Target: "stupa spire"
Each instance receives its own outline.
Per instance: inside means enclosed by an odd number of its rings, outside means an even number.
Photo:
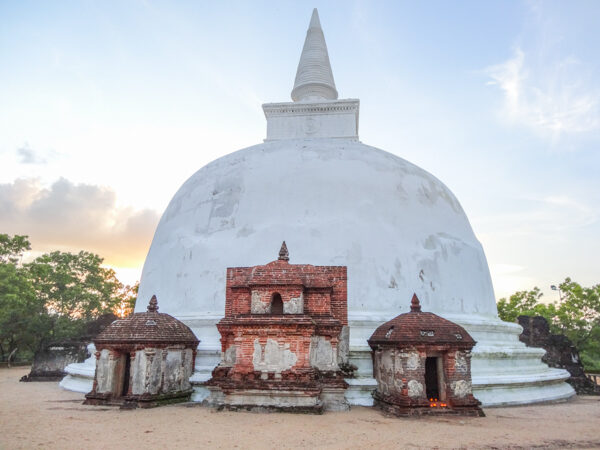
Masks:
[[[298,66],[294,85],[291,95],[293,101],[328,100],[336,100],[338,96],[329,59],[327,48],[316,7],[313,11],[302,52]]]

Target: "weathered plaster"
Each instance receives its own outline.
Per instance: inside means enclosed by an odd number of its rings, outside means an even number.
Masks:
[[[98,379],[97,392],[102,393],[106,393],[113,392],[115,387],[114,388],[115,381],[114,377],[115,367],[118,361],[114,359],[109,350],[104,349],[100,352],[100,356],[97,362],[97,377]]]
[[[291,298],[283,303],[283,310],[284,314],[302,314],[304,309],[304,296],[302,292],[298,297]]]
[[[182,380],[185,375],[185,372],[182,363],[182,354],[181,350],[168,350],[165,361],[165,368],[163,392],[182,390]]]
[[[252,291],[251,298],[251,312],[254,314],[266,314],[270,313],[271,304],[268,299],[263,300],[259,291]]]
[[[468,370],[468,365],[467,358],[465,353],[460,351],[457,351],[455,357],[455,369],[458,373],[465,374]]]
[[[423,384],[419,382],[416,380],[411,380],[407,382],[408,392],[408,396],[412,398],[417,398],[423,396],[424,388],[423,389]]]
[[[349,348],[350,330],[346,324],[342,329],[338,338],[338,346],[337,344],[338,352],[338,365],[348,363],[349,352]]]
[[[145,392],[146,384],[146,379],[148,360],[147,362],[146,352],[143,350],[138,350],[135,354],[135,358],[132,362],[130,370],[132,374],[132,378],[131,382],[132,386],[132,394],[136,395],[140,395]]]
[[[459,380],[451,383],[451,388],[454,395],[459,398],[463,398],[467,395],[472,393],[472,389],[471,382],[464,380]]]
[[[320,336],[311,336],[310,353],[310,364],[320,370],[328,371],[331,370],[338,370],[337,361],[337,356],[335,351],[331,344],[331,342],[324,337]]]
[[[421,364],[421,359],[419,353],[415,351],[412,351],[408,353],[407,363],[406,361],[406,363],[407,369],[411,370],[415,370],[419,368]]]
[[[232,345],[228,348],[227,348],[223,355],[223,363],[227,365],[234,365],[236,361],[237,355],[237,347],[236,345]]]
[[[147,360],[146,385],[146,392],[153,395],[158,393],[160,389],[160,385],[163,373],[162,365],[163,365],[163,349],[146,349],[144,350]]]
[[[280,345],[278,342],[269,338],[264,346],[262,346],[257,338],[254,342],[253,365],[255,370],[258,371],[279,373],[292,368],[295,364],[297,360],[297,355],[289,350],[289,344]]]

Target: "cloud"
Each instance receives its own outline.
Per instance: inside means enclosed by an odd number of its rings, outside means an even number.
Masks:
[[[584,63],[573,57],[567,57],[543,61],[536,64],[530,63],[527,54],[517,46],[513,56],[504,62],[486,68],[485,71],[491,79],[488,84],[498,86],[504,94],[503,114],[511,122],[524,125],[540,133],[554,138],[566,133],[576,133],[592,131],[600,129],[600,89],[596,88]]]
[[[149,247],[159,216],[155,211],[146,209],[139,210],[129,207],[122,207],[117,204],[116,194],[111,188],[87,184],[75,184],[62,177],[47,188],[42,186],[38,179],[16,179],[9,184],[0,184],[0,230],[6,234],[28,234],[35,250],[48,251],[57,249],[74,251],[85,250],[96,252],[105,258],[107,263],[119,266],[132,266],[141,264]]]
[[[16,152],[20,159],[20,163],[25,164],[46,164],[47,160],[41,157],[33,150],[26,144],[22,147],[18,148]]]
[[[49,162],[61,156],[59,153],[53,150],[47,150],[42,152],[32,149],[27,143],[20,147],[16,149],[16,154],[19,159],[19,163],[24,164],[41,165],[45,165]]]

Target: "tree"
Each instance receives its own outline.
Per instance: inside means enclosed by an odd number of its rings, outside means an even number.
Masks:
[[[31,246],[27,236],[16,235],[12,237],[7,234],[0,234],[0,264],[9,264],[7,263],[15,264],[20,263],[24,252],[31,249]]]
[[[588,340],[600,325],[600,284],[588,288],[582,286],[567,277],[564,282],[560,284],[561,300],[555,307],[555,314],[553,324],[555,329],[562,334],[565,334],[574,344],[577,348],[585,348]]]
[[[533,313],[535,308],[539,303],[539,300],[543,295],[539,288],[535,287],[529,291],[519,291],[512,295],[510,297],[508,301],[504,298],[502,298],[497,302],[498,314],[501,320],[511,322],[516,322],[519,315],[529,315]]]
[[[67,339],[77,339],[82,335],[87,323],[107,313],[114,313],[123,317],[133,311],[139,285],[125,286],[118,281],[114,270],[102,267],[103,259],[95,254],[83,251],[76,254],[57,251],[42,255],[29,264],[22,264],[23,253],[32,248],[27,236],[0,234],[0,358],[4,358],[18,347],[20,354],[28,356],[53,341]]]
[[[27,236],[17,236],[11,237],[6,234],[0,234],[0,358],[3,360],[16,349],[34,351],[36,346],[35,333],[36,327],[39,323],[40,317],[45,311],[43,303],[39,302],[36,296],[35,291],[26,271],[20,264],[23,253],[31,248]]]
[[[49,313],[74,319],[90,320],[117,309],[121,300],[120,291],[124,288],[116,277],[114,270],[105,268],[101,266],[103,259],[92,253],[81,251],[77,254],[56,251],[39,257],[31,263],[25,265],[36,288],[37,294],[44,302]]]
[[[45,306],[45,313],[38,323],[37,343],[39,348],[53,341],[79,338],[85,329],[86,323],[99,317],[104,314],[117,311],[122,299],[124,288],[117,278],[114,271],[101,266],[103,259],[97,255],[83,251],[76,254],[56,251],[41,256],[24,266],[30,279],[35,287],[36,299]]]
[[[509,301],[502,297],[497,303],[499,317],[503,320],[515,322],[519,315],[539,315],[544,317],[548,320],[552,333],[566,335],[579,351],[583,362],[587,370],[600,370],[600,284],[589,287],[584,287],[568,278],[559,286],[560,301],[547,304],[539,302],[542,294],[536,286],[531,291],[520,291],[510,296]]]

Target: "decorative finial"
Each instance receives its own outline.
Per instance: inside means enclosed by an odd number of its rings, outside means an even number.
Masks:
[[[159,308],[158,309],[158,304],[156,295],[153,295],[151,299],[147,308],[147,311],[150,312],[157,312]]]
[[[420,302],[416,294],[417,293],[414,293],[411,302],[411,312],[421,312],[421,307]]]
[[[336,100],[338,96],[333,76],[324,35],[321,26],[317,9],[315,8],[313,11],[301,56],[298,66],[294,86],[291,95],[293,101],[328,100]]]
[[[283,241],[281,248],[280,248],[278,260],[289,261],[289,255],[287,247],[285,241]]]

